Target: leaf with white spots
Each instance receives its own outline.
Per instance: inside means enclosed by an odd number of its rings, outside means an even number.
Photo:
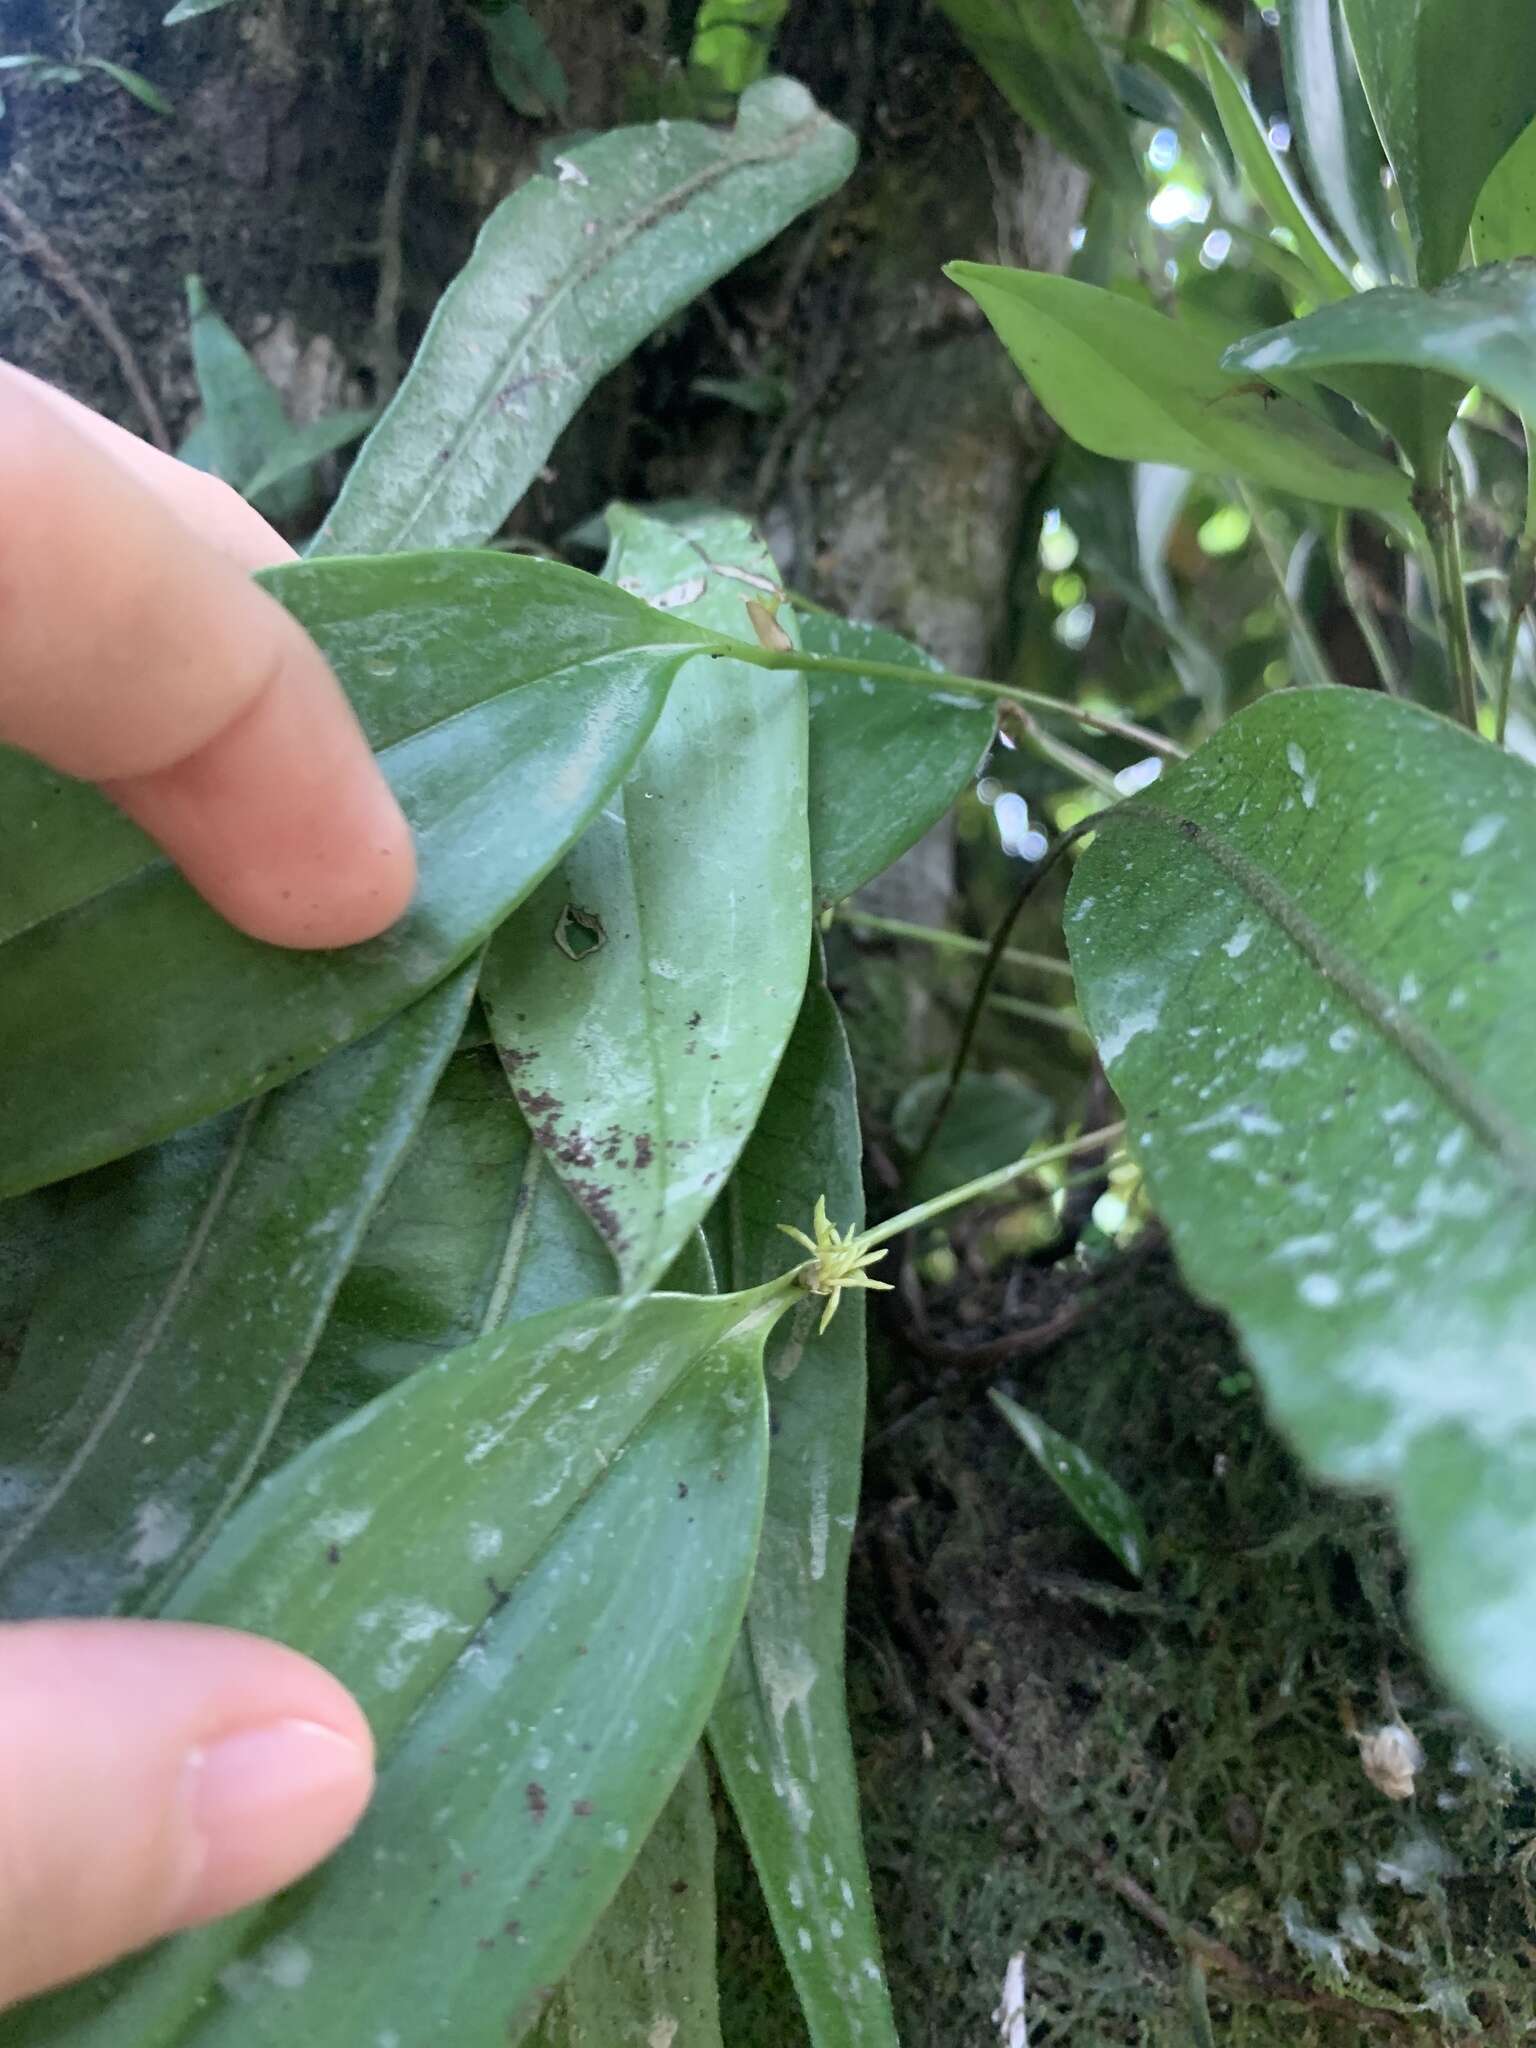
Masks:
[[[291,1083],[157,1146],[21,1202],[50,1207],[52,1248],[11,1376],[0,1395],[0,1615],[9,1619],[152,1608],[240,1496],[306,1365],[360,1239],[424,1112],[438,1073],[452,1051],[473,991],[472,965],[377,1032]]]
[[[864,1296],[849,1291],[825,1335],[816,1335],[819,1304],[806,1299],[769,1340],[767,1379],[772,1431],[762,1547],[747,1617],[710,1722],[710,1743],[749,1849],[814,2048],[894,2048],[895,2036],[868,1883],[844,1690],[844,1590],[858,1502],[865,1392]],[[820,1194],[839,1228],[862,1220],[861,1146],[853,1074],[842,1025],[817,961],[799,1019],[756,1129],[711,1223],[720,1267],[734,1285],[752,1285],[783,1269],[782,1222],[806,1224]]]
[[[211,1924],[8,2018],[7,2048],[95,2048],[153,2041],[161,2048],[244,2048],[296,2042],[507,2048],[525,2035],[633,1864],[695,1748],[741,1623],[757,1549],[768,1441],[762,1345],[787,1298],[774,1288],[746,1296],[653,1298],[627,1313],[608,1301],[551,1311],[442,1357],[332,1431],[270,1479],[232,1519],[168,1606],[172,1616],[252,1629],[312,1654],[348,1684],[368,1714],[382,1758],[378,1792],[360,1829],[334,1858],[280,1900]]]
[[[634,1866],[561,1985],[560,1990],[530,2040],[530,2048],[721,2048],[717,1975],[715,1899],[715,1825],[708,1772],[699,1754],[690,1762]]]
[[[1536,866],[1536,775],[1528,765],[1419,709],[1364,692],[1323,690],[1264,698],[1130,804],[1105,819],[1074,880],[1066,923],[1084,1014],[1130,1119],[1136,1153],[1192,1286],[1233,1314],[1279,1422],[1323,1477],[1394,1495],[1412,1556],[1423,1632],[1448,1679],[1505,1738],[1536,1746],[1536,1384],[1530,1369],[1536,1301],[1536,1078],[1527,1047],[1536,971],[1529,877]]]
[[[855,139],[791,80],[775,77],[743,93],[732,129],[672,120],[611,130],[574,145],[503,200],[485,223],[467,265],[442,297],[400,391],[363,447],[313,547],[330,554],[481,544],[494,533],[533,481],[562,430],[600,379],[691,300],[840,185],[854,166]]]
[[[595,822],[491,943],[480,987],[497,1045],[537,1144],[610,1247],[630,1297],[654,1286],[717,1197],[753,1127],[800,1005],[811,928],[806,693],[803,678],[709,655],[685,664],[634,768]],[[670,525],[617,508],[608,574],[621,588],[665,604],[680,628],[739,632],[748,596],[777,587],[772,558],[740,518],[711,513]]]
[[[594,578],[554,563],[486,551],[281,565],[259,578],[309,632],[336,670],[414,828],[421,875],[411,908],[381,937],[341,949],[297,951],[264,944],[230,927],[97,791],[0,746],[0,1194],[19,1193],[122,1156],[290,1078],[410,1005],[470,956],[585,828],[640,751],[680,664],[709,637]]]
[[[1148,1541],[1144,1521],[1138,1508],[1115,1479],[1084,1450],[999,1390],[991,1389],[988,1396],[1043,1471],[1069,1501],[1086,1527],[1106,1545],[1133,1578],[1142,1579],[1147,1565]]]

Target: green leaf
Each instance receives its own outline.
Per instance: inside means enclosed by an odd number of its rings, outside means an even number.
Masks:
[[[1271,147],[1264,126],[1244,84],[1214,42],[1202,33],[1199,39],[1205,71],[1229,146],[1272,225],[1288,233],[1318,292],[1328,300],[1348,296],[1353,290],[1352,279],[1307,207],[1283,163]]]
[[[1228,474],[1326,503],[1366,508],[1406,522],[1410,515],[1407,478],[1378,457],[1352,443],[1303,406],[1256,381],[1223,372],[1217,349],[1176,322],[1126,298],[1070,279],[971,263],[952,263],[945,272],[979,303],[1040,401],[1067,433],[1094,452],[1126,460],[1169,464],[1203,473]]]
[[[377,416],[372,408],[352,408],[341,410],[300,427],[288,428],[284,439],[241,488],[243,496],[256,503],[268,498],[268,494],[308,472],[316,461],[353,443],[369,430]],[[307,478],[303,486],[306,496],[312,493],[313,485]]]
[[[1237,163],[1225,133],[1215,99],[1206,81],[1186,63],[1154,44],[1143,40],[1133,40],[1126,45],[1126,55],[1168,89],[1178,104],[1192,119],[1214,151],[1222,169],[1229,176],[1236,174]]]
[[[977,775],[993,738],[994,710],[959,691],[952,694],[867,678],[819,673],[808,676],[810,724],[809,787],[812,881],[818,907],[838,902],[885,869],[937,822]],[[810,653],[894,662],[942,673],[941,665],[913,644],[887,629],[811,611],[800,618],[801,645]]]
[[[551,50],[543,32],[522,5],[502,0],[502,5],[487,4],[487,0],[474,0],[473,12],[485,36],[491,72],[498,89],[514,110],[530,119],[565,118],[568,110],[569,88],[563,68]]]
[[[1073,877],[1067,924],[1082,1003],[1112,1084],[1131,1118],[1135,1150],[1192,1287],[1233,1314],[1279,1422],[1324,1477],[1394,1495],[1417,1572],[1422,1626],[1446,1678],[1508,1740],[1536,1746],[1536,1403],[1529,1367],[1536,1247],[1536,1087],[1523,1029],[1536,991],[1527,882],[1536,853],[1536,771],[1418,708],[1353,691],[1325,690],[1262,699],[1105,825]]]
[[[612,1251],[631,1296],[653,1287],[717,1196],[752,1128],[800,1004],[811,924],[804,679],[710,655],[684,666],[636,765],[610,805],[491,944],[480,986],[497,1044],[535,1138]],[[729,633],[746,624],[743,600],[777,590],[774,563],[741,519],[711,514],[672,526],[617,507],[609,572],[623,589],[643,591],[672,618]]]
[[[187,1566],[244,1488],[313,1348],[338,1285],[459,1033],[473,990],[473,967],[425,998],[385,1030],[324,1062],[294,1084],[61,1189],[60,1252],[44,1283],[13,1378],[0,1401],[0,1494],[7,1510],[0,1545],[0,1614],[7,1618],[152,1607]]]
[[[700,0],[687,62],[691,72],[704,74],[720,92],[734,98],[766,73],[773,41],[787,11],[788,0]]]
[[[714,1873],[715,1829],[707,1770],[697,1754],[690,1762],[631,1871],[562,1984],[552,2006],[531,2037],[537,2048],[647,2048],[665,2041],[667,2048],[721,2048],[717,1989]]]
[[[1536,255],[1536,122],[1519,136],[1492,171],[1478,199],[1470,227],[1474,258],[1480,264]]]
[[[1229,366],[1254,372],[1321,374],[1352,365],[1390,363],[1437,371],[1456,380],[1457,391],[1476,381],[1526,418],[1536,418],[1536,263],[1528,259],[1462,272],[1430,293],[1405,286],[1383,287],[1283,326],[1252,335],[1228,349],[1223,359]]]
[[[1429,288],[1441,283],[1458,267],[1476,200],[1491,170],[1536,114],[1536,11],[1523,0],[1417,0],[1406,9],[1400,0],[1343,0],[1343,9],[1368,101],[1394,173],[1417,250],[1419,283]]]
[[[136,100],[157,114],[168,117],[174,114],[174,107],[153,84],[139,73],[108,60],[97,57],[87,57],[81,60],[85,67],[103,73]]]
[[[357,1407],[447,1351],[530,1315],[615,1292],[618,1277],[605,1247],[532,1141],[495,1052],[487,1045],[451,1059],[411,1146],[342,1283],[322,1338],[274,1442],[271,1464],[291,1455]]]
[[[1077,0],[940,0],[961,37],[1017,114],[1120,195],[1135,202],[1144,198],[1144,187],[1115,85]]]
[[[1285,0],[1279,24],[1287,104],[1300,153],[1314,191],[1358,259],[1381,282],[1401,273],[1404,257],[1382,186],[1382,152],[1351,47],[1341,0]]]
[[[339,1427],[269,1481],[231,1521],[169,1606],[173,1616],[243,1627],[301,1648],[339,1675],[368,1713],[383,1761],[376,1797],[359,1831],[331,1861],[278,1901],[214,1923],[10,2019],[13,2048],[99,2048],[127,2042],[173,2048],[252,2048],[253,2043],[453,2040],[457,2048],[501,2048],[522,2038],[635,1859],[695,1746],[739,1628],[756,1552],[767,1451],[761,1347],[783,1293],[718,1298],[654,1297],[626,1314],[608,1302],[548,1313],[447,1356]]]
[[[922,1201],[1009,1163],[1049,1130],[1055,1116],[1050,1100],[1012,1073],[963,1073],[932,1148],[904,1191],[911,1202]],[[899,1145],[910,1158],[922,1147],[935,1109],[948,1087],[947,1071],[922,1077],[906,1089],[896,1104],[892,1126]]]
[[[894,2048],[896,2037],[885,1985],[860,1831],[858,1793],[844,1699],[844,1598],[860,1478],[865,1388],[863,1296],[849,1290],[825,1336],[815,1335],[821,1303],[806,1298],[770,1339],[767,1368],[772,1434],[762,1547],[745,1625],[709,1725],[711,1745],[748,1845],[803,2012],[813,2048]],[[782,1270],[786,1245],[779,1223],[807,1228],[819,1195],[839,1228],[862,1222],[861,1143],[853,1073],[841,1022],[818,964],[772,1091],[714,1219],[731,1283],[750,1283]]]
[[[229,326],[214,309],[199,277],[186,279],[193,364],[204,415],[194,438],[183,444],[181,454],[238,490],[260,472],[292,433],[277,392]],[[270,516],[285,517],[298,506],[292,491],[285,497],[266,501]]]
[[[0,749],[0,863],[7,880],[0,990],[0,1194],[20,1191],[121,1155],[289,1077],[382,1022],[465,960],[554,863],[629,767],[658,713],[675,667],[706,636],[581,573],[546,562],[488,553],[285,566],[262,577],[313,636],[344,682],[415,829],[423,876],[412,910],[383,938],[337,952],[303,954],[261,944],[230,929],[132,829],[99,817],[106,804],[97,794]]]
[[[1106,1545],[1130,1575],[1140,1581],[1145,1571],[1149,1544],[1144,1522],[1139,1509],[1110,1474],[1078,1446],[998,1389],[989,1389],[989,1398],[1043,1470],[1073,1507],[1086,1527]]]
[[[616,130],[581,144],[556,160],[556,175],[536,175],[503,203],[484,225],[469,263],[442,298],[402,388],[365,445],[314,545],[316,553],[371,552],[484,541],[495,532],[547,459],[548,448],[594,385],[672,314],[847,178],[855,156],[854,140],[791,81],[767,80],[743,95],[735,128],[725,132],[682,121]]]

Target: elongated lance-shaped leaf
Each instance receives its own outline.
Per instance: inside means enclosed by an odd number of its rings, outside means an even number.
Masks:
[[[1410,517],[1408,480],[1390,464],[1348,440],[1307,408],[1256,379],[1222,370],[1218,348],[1185,326],[1105,289],[1046,274],[968,263],[953,263],[945,272],[977,301],[1041,402],[1066,432],[1093,452],[1131,461],[1163,463],[1203,473],[1226,474],[1328,503],[1372,509],[1404,522]]]
[[[653,1287],[717,1196],[753,1126],[799,1006],[812,921],[806,783],[806,700],[803,679],[712,656],[684,666],[634,770],[594,824],[489,948],[480,988],[500,1052],[538,1143],[609,1245],[630,1295]],[[772,559],[741,520],[718,514],[673,526],[618,510],[609,574],[665,606],[668,616],[727,632],[746,625],[745,602],[776,590]]]
[[[751,1853],[814,2048],[893,2048],[896,2039],[869,1890],[843,1684],[845,1590],[861,1467],[865,1375],[863,1298],[849,1290],[825,1335],[815,1335],[822,1303],[808,1298],[769,1340],[768,1382],[773,1431],[762,1547],[746,1622],[710,1725],[711,1744]],[[788,1244],[777,1225],[807,1226],[819,1195],[840,1228],[862,1221],[861,1147],[853,1075],[843,1029],[817,963],[794,1034],[755,1132],[713,1221],[727,1280],[750,1282],[782,1269]]]
[[[332,1057],[295,1083],[60,1190],[72,1209],[0,1411],[0,1494],[7,1507],[0,1535],[0,1614],[9,1618],[153,1606],[243,1489],[317,1338],[338,1285],[458,1036],[473,989],[473,964],[379,1033]]]
[[[974,780],[994,736],[995,711],[962,691],[930,691],[872,678],[819,673],[809,676],[809,796],[812,880],[817,906],[832,905],[881,872],[926,832]],[[939,663],[892,631],[825,613],[807,612],[800,620],[801,643],[808,652],[900,663],[941,673]]]
[[[308,470],[321,458],[351,444],[367,432],[377,415],[369,408],[346,408],[301,426],[292,427],[267,456],[261,467],[241,486],[243,496],[260,504],[268,494],[302,476],[305,495],[309,489]]]
[[[731,131],[674,121],[613,131],[573,147],[503,202],[484,226],[470,262],[442,298],[401,390],[370,437],[314,544],[314,553],[366,552],[480,543],[494,533],[547,459],[548,448],[593,386],[672,314],[843,182],[854,164],[854,140],[791,81],[772,78],[744,93]]]
[[[1471,242],[1475,262],[1483,264],[1536,255],[1536,121],[1516,139],[1489,175],[1478,198],[1471,225]]]
[[[531,1139],[494,1052],[487,1045],[451,1059],[412,1144],[343,1281],[315,1355],[273,1443],[271,1462],[280,1462],[361,1405],[438,1356],[523,1317],[615,1291],[618,1276],[605,1246]]]
[[[343,678],[416,832],[422,879],[411,911],[382,938],[337,952],[291,953],[235,933],[129,827],[99,823],[105,800],[16,754],[0,754],[0,1088],[0,1193],[14,1192],[104,1162],[287,1078],[396,1013],[470,955],[584,828],[648,735],[679,662],[707,636],[594,579],[549,563],[482,553],[289,566],[266,576]],[[82,824],[79,867],[72,832]]]
[[[1501,1734],[1528,1751],[1536,1745],[1536,1398],[1529,1366],[1536,1295],[1536,1089],[1525,1030],[1536,988],[1528,880],[1536,853],[1536,771],[1414,706],[1328,689],[1261,700],[1104,825],[1073,880],[1066,924],[1085,1015],[1131,1123],[1136,1152],[1193,1287],[1232,1313],[1280,1423],[1321,1475],[1395,1496],[1411,1553],[1423,1630],[1448,1682]]]
[[[989,1398],[1040,1467],[1067,1500],[1087,1528],[1114,1554],[1129,1574],[1139,1580],[1144,1576],[1148,1555],[1147,1535],[1142,1514],[1117,1480],[1081,1448],[999,1389],[990,1389]]]
[[[1212,39],[1201,33],[1198,38],[1205,71],[1228,144],[1272,225],[1288,233],[1321,296],[1330,300],[1349,295],[1353,288],[1349,274],[1302,197],[1283,162],[1271,146],[1264,125],[1243,82]]]
[[[1129,125],[1105,61],[1087,25],[1078,0],[941,0],[943,10],[1016,113],[1124,198],[1135,201],[1143,196],[1143,183],[1131,145]]]
[[[690,1762],[633,1867],[567,1975],[550,2008],[530,2038],[540,2048],[646,2048],[665,2041],[667,2048],[722,2048],[718,2004],[715,1910],[715,1827],[707,1769],[697,1754]]]
[[[767,1451],[761,1347],[787,1296],[773,1287],[744,1297],[653,1296],[626,1314],[608,1302],[549,1312],[442,1358],[321,1439],[251,1496],[180,1588],[168,1613],[252,1629],[313,1654],[349,1686],[368,1713],[383,1762],[376,1797],[360,1830],[333,1860],[278,1901],[203,1928],[9,2019],[7,2048],[95,2048],[153,2041],[163,2048],[253,2048],[254,2043],[403,2041],[492,2048],[521,2039],[633,1863],[696,1744],[742,1618],[756,1552]]]
[[[1248,337],[1229,348],[1223,362],[1238,370],[1324,375],[1335,368],[1385,362],[1438,371],[1458,380],[1458,389],[1476,381],[1528,420],[1536,419],[1536,261],[1525,259],[1462,272],[1431,292],[1404,286],[1383,287],[1287,324]]]
[[[1394,230],[1382,183],[1382,150],[1361,83],[1340,0],[1286,0],[1279,23],[1288,112],[1312,187],[1333,223],[1377,283],[1404,275],[1404,251]]]
[[[1440,285],[1458,267],[1476,200],[1491,170],[1536,114],[1536,11],[1523,0],[1416,0],[1407,8],[1398,0],[1343,0],[1343,9],[1367,98],[1393,171],[1417,249],[1419,284]]]
[[[182,458],[211,473],[252,499],[269,518],[286,519],[302,509],[310,489],[303,465],[283,464],[277,476],[262,475],[294,436],[277,391],[222,316],[215,310],[200,279],[194,276],[186,280],[193,365],[204,414],[180,450]]]

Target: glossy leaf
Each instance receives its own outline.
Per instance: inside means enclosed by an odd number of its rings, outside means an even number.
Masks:
[[[745,1625],[709,1726],[711,1745],[748,1845],[803,2012],[812,2048],[894,2048],[896,2037],[885,1986],[860,1832],[858,1793],[844,1700],[844,1598],[860,1478],[865,1384],[863,1298],[850,1290],[826,1334],[815,1335],[820,1303],[807,1299],[775,1330],[767,1352],[772,1441],[761,1553]],[[862,1221],[861,1145],[853,1074],[840,1017],[817,969],[761,1118],[713,1220],[726,1278],[747,1285],[782,1270],[788,1244],[777,1225],[807,1227],[819,1195],[840,1228]]]
[[[1204,473],[1229,474],[1326,503],[1366,507],[1403,520],[1409,516],[1408,481],[1392,466],[1346,439],[1305,407],[1256,379],[1224,372],[1216,348],[1150,308],[1102,289],[1061,277],[970,263],[953,263],[945,273],[976,299],[1041,402],[1067,433],[1094,452],[1124,460],[1164,463]]]
[[[285,1079],[380,1023],[450,972],[542,877],[630,765],[658,712],[677,664],[702,636],[598,581],[553,564],[487,553],[282,567],[262,578],[314,636],[344,681],[414,826],[423,875],[412,910],[383,938],[337,952],[297,953],[259,944],[229,927],[92,792],[1,749],[0,870],[5,876],[0,987],[0,1193],[17,1192],[118,1156]]]
[[[819,673],[809,676],[809,789],[812,883],[818,906],[834,904],[888,867],[946,813],[956,798],[973,783],[993,739],[994,709],[961,692],[931,692],[877,679]],[[809,653],[857,657],[943,671],[923,650],[887,629],[810,611],[800,619],[801,644]]]
[[[1494,168],[1480,194],[1471,224],[1472,251],[1477,264],[1485,264],[1536,255],[1536,121],[1516,140]]]
[[[1126,45],[1126,55],[1163,85],[1209,143],[1225,174],[1235,175],[1237,163],[1223,128],[1220,113],[1210,87],[1198,73],[1180,59],[1151,42],[1134,40]]]
[[[163,18],[163,26],[175,26],[230,4],[232,0],[177,0],[177,4],[172,7]]]
[[[607,1302],[549,1313],[444,1357],[331,1433],[273,1477],[232,1520],[172,1602],[169,1612],[273,1635],[318,1658],[351,1688],[369,1716],[383,1761],[377,1793],[360,1830],[335,1858],[282,1898],[173,1940],[143,1959],[11,2017],[14,2048],[96,2048],[151,2040],[166,2048],[243,2048],[274,2042],[369,2042],[394,2029],[403,2041],[497,2048],[521,2038],[632,1864],[693,1751],[739,1626],[755,1557],[767,1452],[761,1345],[783,1299],[654,1297],[626,1315]]]
[[[800,1003],[811,924],[804,681],[712,656],[684,666],[636,766],[601,816],[491,944],[480,988],[498,1046],[536,1140],[609,1246],[630,1295],[654,1285],[717,1196],[753,1126]],[[772,560],[740,519],[710,514],[674,526],[616,509],[610,573],[626,589],[643,591],[676,619],[735,633],[745,624],[744,599],[777,588]]]
[[[904,1190],[908,1201],[922,1201],[1015,1160],[1050,1129],[1055,1117],[1050,1100],[1014,1074],[964,1072],[933,1144]],[[948,1071],[925,1075],[906,1089],[897,1102],[893,1118],[894,1136],[909,1159],[923,1147],[934,1113],[949,1084]]]
[[[632,2048],[721,2048],[718,2005],[714,1882],[715,1828],[707,1770],[698,1756],[691,1760],[642,1851],[531,2038],[537,2048]]]
[[[13,1618],[151,1607],[187,1566],[244,1488],[312,1350],[340,1281],[458,1035],[474,987],[472,966],[372,1038],[333,1056],[298,1081],[67,1187],[59,1257],[43,1284],[14,1376],[0,1403],[0,1497],[6,1506],[0,1544],[0,1617]]]
[[[1200,46],[1206,74],[1228,144],[1272,225],[1290,235],[1317,291],[1325,298],[1334,299],[1350,295],[1353,283],[1271,144],[1245,84],[1210,37],[1200,36]]]
[[[1401,273],[1403,254],[1383,191],[1381,146],[1364,93],[1344,17],[1342,0],[1285,0],[1279,24],[1288,111],[1300,154],[1316,194],[1358,259],[1381,282]]]
[[[1536,261],[1525,260],[1463,272],[1431,293],[1404,286],[1383,287],[1295,322],[1251,336],[1229,349],[1224,360],[1233,367],[1258,372],[1321,374],[1354,364],[1393,363],[1438,371],[1456,379],[1459,388],[1476,381],[1528,419],[1536,416]]]
[[[789,80],[775,78],[745,93],[731,131],[675,121],[613,131],[575,146],[505,200],[485,224],[469,263],[441,299],[401,390],[366,443],[311,551],[320,553],[393,551],[408,547],[478,544],[494,533],[547,459],[548,447],[598,380],[678,309],[844,181],[854,161],[854,139]]]
[[[321,1340],[274,1443],[274,1463],[298,1450],[368,1400],[450,1350],[533,1314],[615,1292],[618,1277],[609,1253],[532,1140],[495,1053],[487,1045],[452,1058],[410,1148],[343,1281]]]
[[[1086,1527],[1105,1544],[1132,1577],[1142,1579],[1149,1551],[1145,1526],[1140,1511],[1116,1480],[1081,1448],[998,1389],[990,1389],[989,1398],[1040,1467],[1070,1503]]]
[[[1536,1746],[1536,1400],[1528,1367],[1536,1269],[1536,1086],[1522,1028],[1536,991],[1527,881],[1536,852],[1536,771],[1419,709],[1354,690],[1273,695],[1246,711],[1107,824],[1076,870],[1066,922],[1083,1006],[1111,1081],[1130,1115],[1136,1153],[1192,1286],[1233,1314],[1280,1423],[1323,1476],[1395,1495],[1415,1565],[1424,1631],[1447,1680],[1507,1739]]]
[[[1072,158],[1125,198],[1137,200],[1144,196],[1142,180],[1130,142],[1129,127],[1110,73],[1076,0],[940,0],[944,11],[1015,112],[1031,127],[1047,135]]]
[[[1495,165],[1536,114],[1536,11],[1523,0],[1416,0],[1407,8],[1398,0],[1343,0],[1344,13],[1368,101],[1394,173],[1417,249],[1419,283],[1437,286],[1457,268],[1478,194]]]

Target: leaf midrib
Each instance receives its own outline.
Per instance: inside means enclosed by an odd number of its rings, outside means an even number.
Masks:
[[[111,1394],[92,1419],[91,1425],[47,1492],[0,1547],[0,1571],[8,1567],[63,1498],[106,1437],[160,1343],[175,1312],[192,1285],[212,1233],[231,1198],[254,1130],[270,1103],[270,1096],[257,1097],[247,1108],[186,1243],[186,1247],[157,1306],[148,1315],[147,1324]]]
[[[794,155],[804,136],[827,121],[819,111],[798,123],[775,144],[726,156],[686,177],[658,198],[609,226],[608,232],[598,238],[589,255],[573,267],[549,295],[487,377],[484,395],[464,418],[411,510],[391,531],[389,538],[369,553],[399,552],[407,545],[411,533],[456,470],[467,445],[481,433],[485,416],[520,358],[526,354],[570,298],[656,222],[681,209],[698,193],[741,170]]]
[[[679,662],[709,651],[690,642],[628,644],[595,654],[587,654],[535,675],[526,676],[450,713],[428,721],[377,750],[374,758],[382,763],[404,748],[524,689],[532,688],[627,655],[670,657]],[[8,933],[0,944],[1,948],[56,921],[76,915],[81,909],[153,873],[169,870],[172,864],[167,857],[157,856],[122,872],[91,891],[49,911]]]
[[[1101,821],[1100,830],[1145,824],[1173,834],[1197,848],[1234,880],[1259,910],[1278,926],[1322,977],[1341,992],[1368,1023],[1429,1086],[1451,1112],[1496,1159],[1523,1192],[1536,1194],[1536,1148],[1496,1102],[1429,1033],[1403,1014],[1402,1006],[1325,934],[1275,878],[1227,840],[1197,820],[1157,803],[1142,801],[1117,810]]]

